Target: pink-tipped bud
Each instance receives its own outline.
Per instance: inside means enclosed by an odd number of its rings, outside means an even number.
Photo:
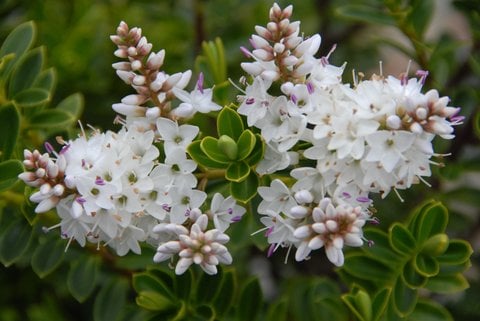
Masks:
[[[278,54],[280,54],[284,52],[285,50],[285,45],[281,43],[275,43],[274,47],[274,51]]]
[[[112,66],[115,70],[128,71],[130,71],[132,68],[130,63],[128,62],[123,62],[123,61],[121,62],[113,63]]]
[[[121,102],[128,105],[139,105],[143,104],[146,100],[147,99],[145,96],[134,94],[130,94],[132,95],[128,95],[123,98],[122,98]]]
[[[165,82],[163,88],[163,90],[167,91],[174,87],[182,78],[182,73],[180,72],[169,76],[168,77]]]
[[[181,77],[175,85],[175,87],[182,89],[183,89],[187,86],[190,81],[192,73],[192,71],[191,70],[187,70],[181,74]]]
[[[259,25],[255,26],[255,30],[260,37],[265,39],[266,40],[270,40],[272,39],[272,35],[270,31],[264,27],[262,26],[257,26]]]
[[[302,219],[308,214],[308,210],[307,208],[303,206],[298,205],[293,207],[290,210],[290,215],[295,219]]]
[[[279,22],[278,27],[279,29],[283,31],[283,30],[287,30],[288,27],[290,23],[289,19],[283,19]]]
[[[428,113],[427,109],[423,107],[420,107],[415,110],[415,115],[418,119],[423,120],[427,119]]]
[[[138,52],[137,53],[137,48],[132,46],[127,49],[128,56],[135,57],[133,56],[137,56]]]
[[[274,58],[271,52],[269,52],[263,49],[256,49],[251,53],[258,59],[264,61],[269,61],[273,59]]]
[[[269,42],[262,37],[256,35],[252,35],[251,40],[250,38],[253,47],[257,49],[258,48],[266,48],[270,47],[270,46]]]
[[[278,4],[276,3],[274,3],[269,12],[269,19],[271,20],[275,20],[281,18],[282,12],[282,11]]]
[[[270,33],[276,33],[278,29],[278,28],[277,24],[273,22],[269,22],[268,24],[267,22],[267,27],[268,31],[272,32]]]
[[[245,63],[241,63],[241,68],[246,72],[251,75],[256,76],[260,74],[263,70],[263,69],[259,64],[253,63],[247,63],[243,62]]]
[[[293,66],[297,64],[298,62],[298,58],[293,55],[290,55],[286,57],[282,60],[282,63],[286,66]]]
[[[285,18],[290,18],[293,12],[293,7],[292,5],[288,5],[284,10],[283,8],[282,17]]]
[[[146,80],[145,76],[141,75],[137,75],[133,78],[132,82],[134,85],[139,86],[143,86],[145,84]]]
[[[131,69],[134,71],[136,71],[142,68],[142,62],[139,60],[133,60],[130,65],[131,65]]]
[[[126,49],[124,48],[119,48],[121,49],[117,49],[114,53],[114,54],[116,57],[124,59],[128,57],[128,53]]]
[[[54,186],[53,190],[53,194],[56,196],[62,196],[65,190],[65,187],[63,185],[59,184],[58,184]]]
[[[401,126],[401,119],[396,115],[389,115],[386,120],[386,124],[389,129],[393,129],[395,130],[400,128]]]
[[[165,56],[165,50],[161,49],[158,53],[151,53],[148,59],[147,60],[147,68],[151,70],[157,70],[163,65]]]
[[[120,79],[126,83],[127,85],[131,85],[134,77],[135,77],[136,74],[130,71],[121,70],[117,70],[116,72]]]
[[[148,108],[145,115],[148,119],[152,119],[153,120],[158,118],[159,117],[160,117],[161,112],[160,108],[155,106],[155,107]]]
[[[313,202],[314,198],[311,192],[307,190],[301,190],[297,192],[296,192],[294,196],[297,202],[301,204],[307,204]]]
[[[128,116],[140,117],[145,115],[146,109],[145,107],[130,105],[124,104],[122,103],[112,104],[112,109],[118,113],[123,115]]]

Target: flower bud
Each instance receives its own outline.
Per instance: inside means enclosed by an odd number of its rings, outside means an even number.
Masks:
[[[294,196],[297,202],[301,204],[307,204],[313,202],[314,197],[313,196],[311,192],[307,190],[301,190],[297,192],[296,192]]]
[[[386,120],[386,124],[389,129],[395,129],[395,130],[400,128],[401,126],[401,119],[396,115],[389,115]]]
[[[290,214],[293,218],[297,219],[301,219],[305,217],[308,213],[308,209],[307,208],[303,206],[302,206],[299,205],[295,206],[290,209]]]
[[[444,253],[445,251],[448,247],[449,243],[449,239],[447,235],[443,233],[441,233],[433,236],[428,239],[423,245],[421,252],[428,255],[434,256],[438,256]]]
[[[217,144],[219,149],[224,152],[229,159],[234,160],[237,158],[238,154],[238,147],[236,142],[230,137],[226,135],[222,135],[218,140]]]

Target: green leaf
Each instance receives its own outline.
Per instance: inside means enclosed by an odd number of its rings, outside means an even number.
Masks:
[[[15,54],[12,60],[8,61],[0,72],[0,77],[6,77],[9,73],[13,67],[16,61],[21,58],[24,53],[31,47],[34,41],[36,34],[36,27],[33,21],[29,21],[22,24],[16,27],[7,37],[0,48],[0,57],[4,56],[11,53]]]
[[[232,196],[238,201],[247,203],[251,199],[256,195],[258,186],[259,184],[259,180],[255,172],[251,170],[247,178],[240,182],[230,182],[230,191]]]
[[[7,104],[0,107],[0,160],[4,160],[9,159],[13,151],[17,141],[19,135],[20,121],[20,115],[16,107],[12,104]],[[7,174],[2,170],[0,172],[0,176]]]
[[[52,272],[62,263],[65,251],[65,243],[60,239],[51,237],[46,239],[46,241],[38,246],[35,250],[32,256],[31,263],[32,268],[35,273],[41,278],[43,278]]]
[[[459,264],[468,260],[473,252],[471,245],[467,241],[461,240],[451,240],[445,252],[441,255],[437,257],[438,263],[453,264]]]
[[[380,282],[383,284],[389,280],[392,280],[394,276],[394,272],[391,266],[384,263],[374,258],[368,257],[362,254],[356,253],[352,253],[346,256],[345,263],[342,269],[346,270],[350,275],[363,279],[370,280],[376,282]]]
[[[285,300],[278,301],[271,304],[269,304],[269,306],[266,320],[271,321],[287,321],[288,311],[288,303],[287,299],[283,299]]]
[[[198,303],[207,303],[212,302],[214,298],[217,294],[221,285],[223,277],[223,271],[219,267],[217,275],[209,275],[205,273],[201,274],[201,275],[196,286],[196,296]]]
[[[434,4],[432,0],[416,0],[412,1],[413,5],[409,13],[407,20],[413,27],[416,33],[419,37],[419,39],[423,39],[423,35],[430,22],[434,12]]]
[[[389,230],[389,241],[392,248],[400,254],[407,255],[415,251],[416,245],[415,239],[407,228],[402,224],[397,222],[392,225]]]
[[[150,271],[148,272],[138,273],[133,275],[133,286],[136,291],[141,295],[143,293],[156,293],[165,298],[161,300],[169,307],[172,306],[172,303],[175,297],[171,289],[160,279],[155,276]]]
[[[23,165],[20,161],[11,159],[13,160],[7,160],[0,163],[0,191],[6,190],[12,187],[18,180],[18,175],[24,171]]]
[[[401,278],[398,278],[393,290],[392,295],[393,306],[395,310],[400,316],[404,317],[410,314],[414,309],[417,302],[418,297],[417,290],[409,288],[402,280]]]
[[[55,108],[66,112],[70,114],[73,118],[74,120],[79,119],[82,114],[84,107],[84,102],[83,95],[79,93],[76,93],[69,96],[60,102]]]
[[[224,107],[218,115],[217,122],[217,129],[219,137],[225,135],[231,137],[234,141],[238,141],[239,137],[243,133],[244,129],[243,123],[241,118],[239,114],[233,109],[229,107]]]
[[[360,321],[370,321],[372,318],[372,302],[370,297],[367,292],[357,287],[353,287],[352,293],[348,294],[342,296],[343,301]]]
[[[150,311],[167,311],[172,310],[175,306],[172,300],[166,297],[159,292],[149,291],[140,291],[136,299],[136,304],[141,307]]]
[[[476,112],[474,116],[473,127],[474,127],[474,131],[477,137],[480,138],[480,112]]]
[[[418,273],[415,267],[414,261],[413,259],[410,261],[404,266],[402,274],[403,281],[411,288],[419,288],[424,286],[428,280],[426,276]]]
[[[463,291],[468,288],[469,288],[469,284],[465,277],[459,273],[458,274],[448,275],[438,275],[434,277],[428,279],[428,281],[425,287],[429,290],[434,292],[447,294],[459,292]]]
[[[222,282],[218,290],[217,295],[213,301],[213,305],[215,309],[216,314],[221,317],[225,315],[230,309],[233,303],[235,292],[236,294],[236,285],[235,274],[233,270],[225,270],[223,274]]]
[[[32,108],[40,106],[45,103],[49,101],[50,97],[49,92],[43,89],[37,88],[29,88],[24,90],[17,93],[13,98],[17,106],[21,108]]]
[[[56,83],[56,73],[54,68],[49,68],[47,69],[40,72],[40,73],[31,87],[43,89],[49,92],[50,93],[52,93],[55,87]]]
[[[265,146],[261,137],[261,135],[257,134],[255,134],[256,141],[253,149],[251,153],[246,160],[249,165],[252,166],[256,165],[262,159],[263,159],[264,154]]]
[[[388,234],[384,232],[377,228],[365,228],[365,237],[369,240],[374,241],[374,246],[369,247],[364,249],[367,254],[371,257],[388,265],[392,265],[401,264],[402,260],[402,257],[396,254],[396,252],[391,249],[390,244],[389,238]]]
[[[391,292],[391,288],[384,288],[375,294],[372,300],[372,321],[376,321],[378,320],[383,316],[390,298]]]
[[[128,281],[123,278],[117,277],[115,278],[111,278],[107,283],[103,285],[96,297],[93,307],[93,311],[94,321],[116,321],[121,315],[122,310],[126,304],[126,300],[129,287]]]
[[[256,138],[254,134],[249,130],[245,130],[240,136],[237,142],[238,150],[238,160],[242,160],[246,158],[250,155],[254,148],[256,144]]]
[[[428,301],[424,300],[419,300],[419,301],[414,310],[407,319],[407,321],[453,321],[453,319],[448,311],[441,305],[431,300]]]
[[[11,78],[9,83],[8,94],[9,97],[15,97],[19,93],[24,90],[30,88],[38,77],[43,67],[43,63],[45,54],[45,51],[43,47],[39,47],[32,50],[25,54],[18,62],[12,72]]]
[[[370,24],[374,23],[386,25],[395,25],[395,20],[385,12],[379,9],[372,6],[364,5],[350,4],[352,5],[345,5],[337,8],[336,13],[342,17],[357,21],[365,22]]]
[[[420,253],[415,257],[414,265],[415,269],[418,273],[427,277],[432,277],[439,273],[440,267],[436,259],[430,256]]]
[[[62,130],[66,128],[72,124],[75,120],[70,114],[62,110],[54,109],[50,109],[48,110],[44,110],[37,113],[33,115],[30,119],[30,127],[35,128]]]
[[[0,239],[0,261],[7,267],[11,265],[20,259],[27,250],[31,241],[32,237],[32,229],[22,217],[17,219],[13,220],[3,233]]]
[[[177,297],[186,300],[190,297],[191,293],[192,293],[193,279],[192,269],[188,269],[186,272],[179,276],[175,274],[175,292]]]
[[[263,301],[263,297],[261,289],[259,282],[257,278],[254,278],[248,281],[247,281],[240,295],[238,306],[236,313],[236,321],[244,321],[246,320],[251,321],[257,320],[260,313],[262,309]]]
[[[210,168],[218,168],[222,169],[226,167],[227,166],[223,163],[217,162],[211,159],[202,151],[201,146],[200,147],[201,142],[200,140],[192,142],[187,148],[187,151],[192,159],[199,165],[203,167]]]
[[[201,140],[200,147],[203,152],[207,156],[212,160],[219,163],[229,164],[231,161],[219,147],[218,144],[218,139],[215,138],[210,136],[206,136],[208,137],[205,137]]]
[[[67,278],[67,286],[70,292],[75,299],[80,302],[84,302],[91,294],[95,288],[97,281],[97,276],[99,272],[99,262],[98,258],[91,256],[84,255],[86,256],[80,258],[73,262],[69,271]]]
[[[424,209],[420,215],[415,235],[414,235],[419,243],[423,243],[432,236],[436,234],[444,233],[446,227],[448,222],[448,210],[440,202],[436,202]]]
[[[239,183],[243,181],[247,178],[250,173],[250,168],[244,161],[240,161],[238,162],[232,163],[228,166],[225,174],[225,178],[230,181]]]

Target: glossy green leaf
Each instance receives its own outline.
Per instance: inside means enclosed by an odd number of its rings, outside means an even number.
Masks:
[[[200,147],[204,154],[214,161],[220,163],[229,164],[231,161],[219,147],[218,144],[218,139],[215,138],[210,136],[207,136],[201,140]]]
[[[5,160],[9,159],[13,151],[16,144],[19,133],[20,123],[20,115],[16,107],[12,104],[7,104],[0,107],[0,160]],[[1,170],[0,173],[4,173]]]
[[[2,234],[0,238],[0,262],[8,267],[20,259],[27,250],[31,241],[32,237],[32,229],[23,218],[19,218],[10,222],[8,226]]]
[[[223,271],[220,267],[217,274],[213,275],[209,275],[205,273],[201,274],[201,275],[196,286],[196,298],[199,303],[208,303],[213,301],[217,294],[221,285],[223,277]]]
[[[388,265],[393,265],[402,263],[402,256],[400,256],[394,251],[391,248],[388,234],[384,232],[377,228],[365,228],[365,237],[369,240],[373,241],[374,245],[370,247],[365,247],[364,249],[367,254],[371,257]]]
[[[60,102],[56,107],[56,109],[62,110],[68,113],[75,119],[79,119],[83,111],[84,107],[84,102],[83,95],[79,93],[76,93],[69,96]]]
[[[415,257],[414,265],[415,269],[418,273],[427,277],[431,277],[437,274],[438,274],[440,267],[436,259],[430,256],[420,253]]]
[[[175,308],[173,301],[169,298],[165,297],[165,296],[158,292],[150,291],[141,291],[136,298],[137,305],[141,307],[150,311],[166,311],[171,310]]]
[[[166,284],[162,282],[162,280],[156,277],[150,272],[138,273],[133,276],[133,286],[136,291],[140,294],[145,292],[152,293],[156,293],[160,295],[165,298],[164,301],[170,301],[170,305],[175,297],[173,293],[171,288],[169,288]]]
[[[449,264],[441,263],[439,262],[440,266],[440,270],[438,275],[452,275],[465,272],[466,271],[472,266],[472,264],[470,260],[468,260],[461,263],[455,264]],[[438,262],[438,257],[437,260]]]
[[[8,92],[10,97],[15,97],[19,93],[24,90],[30,88],[38,77],[43,67],[45,52],[44,47],[39,47],[31,50],[22,57],[15,66],[12,72],[11,79],[10,77]]]
[[[480,112],[476,112],[474,116],[473,127],[474,127],[474,131],[477,137],[480,138]]]
[[[202,150],[200,146],[201,142],[202,141],[194,141],[187,147],[187,151],[192,159],[198,164],[203,167],[210,168],[219,168],[221,169],[226,168],[226,164],[218,162],[217,162],[209,158]]]
[[[125,306],[129,287],[128,279],[117,277],[116,278],[112,278],[103,285],[96,297],[93,307],[93,321],[114,321],[121,316],[122,310]]]
[[[217,129],[219,137],[225,135],[231,137],[234,141],[238,141],[239,137],[243,133],[244,129],[243,123],[241,118],[239,114],[233,109],[229,107],[224,107],[218,115],[217,122]]]
[[[56,83],[56,73],[54,68],[49,68],[47,69],[40,72],[40,73],[31,87],[43,89],[51,93],[52,93],[55,87]]]
[[[335,12],[342,17],[357,21],[366,22],[370,24],[374,23],[386,25],[395,25],[395,20],[385,12],[372,6],[364,5],[351,4],[339,7]]]
[[[182,298],[186,301],[190,296],[193,290],[192,291],[193,283],[193,274],[192,269],[188,269],[186,272],[181,275],[175,275],[174,279],[175,287],[175,291],[177,298]]]
[[[239,183],[243,181],[247,178],[250,173],[250,166],[248,166],[245,162],[241,161],[233,163],[232,163],[228,166],[225,174],[225,178],[230,181]]]
[[[448,264],[459,264],[468,260],[472,254],[473,250],[471,246],[467,241],[461,240],[450,240],[448,247],[445,252],[441,255],[437,257],[438,262]]]
[[[24,171],[23,164],[18,160],[11,159],[13,160],[7,160],[0,163],[0,191],[2,191],[11,188],[18,180],[18,175]]]
[[[444,232],[448,222],[448,210],[440,202],[436,202],[426,208],[420,215],[417,228],[415,237],[419,243],[423,243],[432,236],[436,234],[439,234]]]
[[[248,176],[243,181],[239,182],[230,182],[230,190],[231,194],[236,200],[247,203],[251,199],[256,195],[258,186],[259,184],[259,180],[255,172],[251,170]]]
[[[265,146],[261,137],[259,134],[255,134],[255,139],[256,139],[254,147],[251,153],[246,160],[249,165],[252,166],[256,165],[262,159],[263,159],[264,154]]]
[[[363,290],[358,288],[354,288],[351,293],[342,296],[343,301],[360,321],[370,321],[372,318],[372,302],[370,297],[367,292]]]
[[[288,313],[288,301],[285,299],[269,304],[266,320],[269,321],[287,321]]]
[[[427,300],[419,300],[418,304],[416,305],[415,310],[411,313],[407,319],[407,321],[453,321],[453,319],[449,312],[441,305],[431,300],[425,301]]]
[[[439,293],[443,293],[446,294],[459,292],[469,288],[469,284],[466,278],[462,274],[459,273],[451,275],[439,275],[428,279],[428,281],[425,287],[431,291]]]
[[[366,255],[355,253],[350,254],[352,255],[347,255],[344,266],[342,268],[352,275],[361,279],[371,280],[371,281],[384,283],[388,281],[393,279],[394,273],[391,266],[373,258],[365,256]]]
[[[434,4],[432,0],[416,0],[411,2],[413,5],[409,13],[407,20],[413,27],[413,28],[418,36],[421,40],[424,33],[430,22],[434,12]]]
[[[240,136],[237,142],[238,150],[238,160],[242,160],[246,158],[250,155],[254,148],[256,144],[256,138],[254,134],[249,130],[245,130]]]
[[[248,281],[247,281],[240,294],[238,306],[235,317],[235,320],[240,321],[246,321],[244,320],[252,321],[257,320],[259,316],[262,309],[263,303],[263,296],[259,282],[257,278],[254,278]]]
[[[32,108],[40,106],[45,103],[49,101],[50,97],[49,92],[43,89],[37,88],[29,88],[17,93],[13,98],[17,106],[21,108]]]
[[[417,290],[409,288],[402,280],[401,278],[398,278],[396,283],[393,289],[392,295],[392,299],[394,310],[395,308],[396,313],[403,317],[406,316],[412,312],[417,302],[418,296]]]
[[[419,274],[415,267],[414,261],[413,259],[407,263],[404,267],[402,272],[402,276],[403,280],[407,285],[408,286],[412,288],[418,288],[423,287],[426,283],[428,279],[425,275]]]
[[[236,290],[236,283],[235,274],[233,270],[227,270],[223,271],[223,275],[222,282],[218,290],[217,295],[213,301],[213,305],[218,316],[224,316],[230,309],[232,307],[235,296]]]
[[[73,262],[69,271],[67,278],[67,286],[70,292],[75,299],[80,302],[84,302],[92,293],[95,288],[96,287],[100,264],[98,258],[91,256],[85,256]]]
[[[372,300],[372,321],[376,321],[380,319],[384,314],[391,295],[391,288],[385,288],[376,293]]]
[[[31,47],[35,39],[36,33],[36,27],[33,21],[29,21],[19,25],[9,34],[5,40],[0,48],[0,58],[8,54],[12,53],[15,55],[12,60],[8,61],[0,72],[0,76],[5,76],[9,74],[14,65],[16,61],[21,58],[24,53]]]
[[[214,310],[212,306],[207,304],[203,304],[203,305],[197,307],[196,311],[195,312],[195,318],[191,321],[215,321],[216,319]]]
[[[29,121],[32,128],[38,128],[51,129],[62,130],[67,128],[67,126],[71,125],[75,120],[70,114],[62,110],[54,109],[50,109],[48,110],[44,110],[37,113],[32,116]]]
[[[53,238],[51,237],[46,239],[46,241],[38,246],[35,250],[32,256],[31,262],[31,266],[34,272],[41,278],[45,277],[52,272],[62,263],[65,251],[65,242],[57,237]]]
[[[389,241],[392,248],[400,254],[407,255],[415,251],[416,245],[415,239],[407,228],[405,228],[403,224],[399,223],[394,223],[389,230]]]

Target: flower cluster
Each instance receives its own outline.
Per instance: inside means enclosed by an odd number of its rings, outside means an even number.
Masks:
[[[240,48],[250,61],[240,65],[247,74],[236,112],[246,117],[246,123],[261,134],[261,139],[251,133],[251,147],[266,149],[257,166],[239,159],[241,165],[263,176],[290,169],[290,176],[276,175],[269,186],[260,186],[257,191],[261,199],[258,210],[269,245],[268,256],[280,247],[296,248],[295,260],[306,260],[312,251],[324,248],[328,259],[338,267],[344,264],[343,246],[363,246],[365,239],[361,228],[368,222],[377,222],[371,215],[371,192],[385,196],[391,191],[405,189],[431,175],[430,167],[436,154],[431,141],[437,136],[446,139],[454,138],[453,127],[463,121],[458,108],[448,106],[449,100],[433,90],[423,93],[422,88],[428,73],[420,70],[414,78],[375,75],[369,80],[354,80],[353,85],[342,83],[342,76],[345,66],[334,66],[328,61],[335,47],[324,57],[316,58],[322,39],[319,34],[306,38],[300,32],[300,22],[291,22],[292,6],[282,9],[275,3],[270,11],[267,27],[257,26],[250,40],[253,49]],[[156,246],[155,262],[171,260],[177,274],[182,274],[193,264],[198,264],[207,274],[216,274],[218,264],[230,264],[233,259],[226,246],[230,238],[226,233],[231,224],[240,220],[246,211],[232,196],[208,192],[209,164],[222,173],[222,162],[212,161],[205,150],[201,156],[208,160],[200,169],[187,151],[188,146],[206,147],[193,142],[201,134],[199,127],[184,123],[196,113],[214,113],[222,108],[212,100],[213,88],[205,88],[202,72],[191,92],[186,90],[192,75],[190,70],[170,75],[161,70],[165,56],[164,49],[155,53],[140,29],[121,22],[111,39],[117,48],[114,54],[123,61],[112,64],[118,76],[136,91],[112,106],[122,127],[119,131],[82,133],[77,139],[58,142],[63,146],[58,153],[46,142],[47,153],[24,151],[26,172],[19,176],[27,184],[37,189],[29,199],[37,204],[36,212],[41,213],[56,208],[61,223],[47,229],[59,227],[64,237],[83,246],[88,242],[110,246],[120,255],[141,252],[141,241]],[[237,144],[246,144],[225,136],[207,141],[225,145],[226,138],[234,151],[228,160],[236,161]]]
[[[279,182],[274,181],[268,191],[263,187],[258,190],[263,199],[258,212],[267,216],[261,219],[269,230],[268,239],[271,244],[293,245],[297,247],[296,260],[304,260],[311,250],[325,246],[328,258],[337,265],[343,264],[343,256],[336,251],[344,245],[361,246],[361,228],[368,216],[368,206],[358,206],[359,200],[371,206],[368,196],[370,192],[386,195],[392,190],[405,189],[431,175],[430,165],[435,154],[431,141],[437,136],[447,139],[453,138],[453,126],[460,124],[463,118],[458,116],[459,108],[450,107],[448,97],[440,97],[435,89],[422,94],[422,86],[428,73],[422,70],[417,73],[418,78],[373,76],[370,80],[355,81],[353,87],[343,83],[341,78],[344,68],[331,65],[328,60],[334,48],[324,57],[314,58],[322,41],[318,34],[308,38],[299,37],[299,22],[290,22],[292,6],[282,9],[275,3],[270,11],[270,20],[265,27],[255,26],[256,34],[251,37],[252,51],[242,48],[247,57],[255,61],[243,63],[242,68],[252,77],[240,99],[239,113],[246,116],[249,125],[258,127],[268,147],[265,156],[256,169],[259,174],[269,174],[296,165],[290,175],[297,180],[291,191]],[[306,206],[291,196],[303,190],[313,195],[314,203]],[[271,203],[272,192],[282,196]],[[279,94],[272,88],[280,88]]]

